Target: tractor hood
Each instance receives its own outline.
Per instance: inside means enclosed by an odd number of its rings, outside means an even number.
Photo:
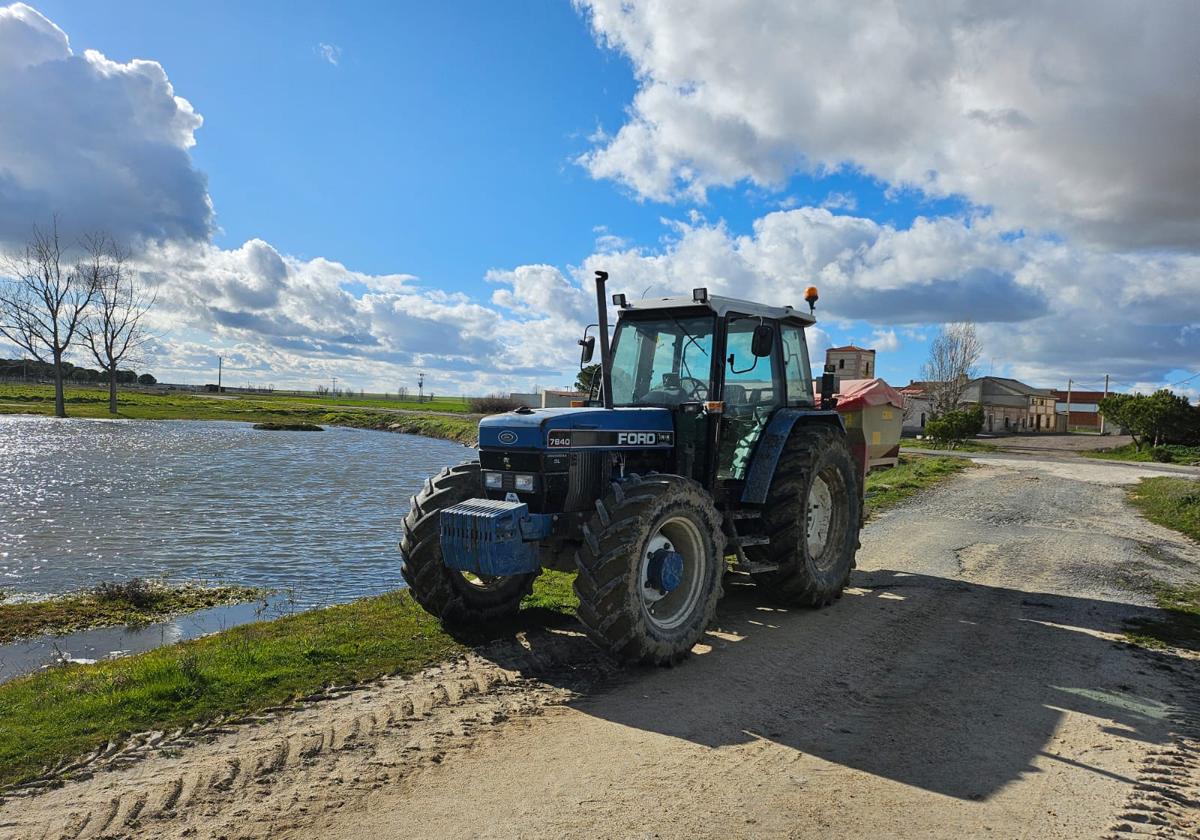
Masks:
[[[631,407],[608,410],[597,407],[584,408],[553,408],[524,410],[486,417],[479,422],[479,448],[498,449],[549,449],[554,450],[587,449],[663,448],[673,446],[674,434],[672,415],[668,409]]]

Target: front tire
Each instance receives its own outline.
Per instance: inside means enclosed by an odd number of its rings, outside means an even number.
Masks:
[[[440,513],[444,509],[481,495],[480,464],[469,462],[445,470],[428,480],[420,492],[412,497],[410,510],[404,519],[399,547],[403,559],[401,572],[414,598],[422,607],[448,625],[484,624],[511,618],[518,611],[521,601],[531,591],[536,574],[487,578],[448,568],[444,565],[440,544]]]
[[[840,597],[854,566],[861,520],[861,498],[858,473],[844,433],[830,426],[799,426],[792,431],[777,466],[764,507],[763,522],[770,544],[750,547],[745,550],[752,561],[777,565],[777,571],[755,573],[754,580],[774,600],[788,606],[823,606]]]
[[[657,475],[633,476],[612,484],[583,530],[584,541],[576,556],[578,572],[574,586],[580,603],[576,614],[594,643],[619,659],[654,664],[668,664],[685,656],[700,638],[713,617],[722,592],[725,540],[720,517],[711,499],[695,481],[678,476]]]

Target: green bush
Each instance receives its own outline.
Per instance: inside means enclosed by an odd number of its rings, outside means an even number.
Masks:
[[[965,440],[974,436],[982,430],[984,419],[982,408],[978,406],[970,410],[959,410],[947,412],[940,417],[929,420],[924,431],[938,444],[954,448]]]
[[[1172,463],[1174,459],[1172,451],[1167,446],[1153,446],[1150,451],[1150,455],[1154,461],[1162,463]]]

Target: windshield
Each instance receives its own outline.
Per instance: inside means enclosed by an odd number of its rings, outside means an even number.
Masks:
[[[614,338],[612,380],[614,405],[676,405],[680,403],[706,400],[710,391],[711,350],[714,319],[711,315],[681,317],[664,314],[649,318],[623,318],[618,325]]]

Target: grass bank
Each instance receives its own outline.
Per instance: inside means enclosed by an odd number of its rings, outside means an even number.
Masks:
[[[1195,540],[1200,541],[1200,481],[1187,478],[1163,477],[1143,478],[1128,491],[1129,500],[1150,521],[1178,531]]]
[[[1130,641],[1143,646],[1161,648],[1169,645],[1200,652],[1200,586],[1177,587],[1159,583],[1155,587],[1155,600],[1163,613],[1161,618],[1136,622],[1126,634]],[[1185,478],[1155,477],[1143,479],[1127,491],[1130,502],[1149,520],[1182,533],[1200,542],[1200,481]]]
[[[1080,454],[1086,457],[1102,459],[1142,462],[1154,462],[1184,464],[1200,464],[1200,447],[1193,446],[1169,445],[1154,447],[1146,445],[1139,450],[1131,443],[1122,446],[1104,449],[1082,451]]]
[[[948,445],[937,445],[934,441],[927,439],[918,440],[914,438],[902,438],[901,446],[906,449],[942,450],[948,449],[964,452],[994,452],[999,448],[993,444],[977,440],[965,440],[952,446]]]
[[[310,694],[326,686],[354,684],[389,674],[410,674],[468,650],[464,643],[449,636],[404,590],[333,607],[242,626],[134,656],[90,665],[62,667],[43,671],[0,685],[0,789],[33,778],[63,757],[81,755],[134,732],[175,728],[237,712],[259,710]],[[550,572],[543,574],[525,604],[528,622],[573,614],[569,575]]]
[[[1177,587],[1160,584],[1155,587],[1155,600],[1162,613],[1161,617],[1132,622],[1125,635],[1129,641],[1140,646],[1158,649],[1169,647],[1176,647],[1200,653],[1200,586]]]
[[[942,456],[901,456],[899,465],[891,469],[869,473],[866,482],[866,505],[868,518],[890,508],[919,492],[949,478],[970,466],[970,461],[961,458]]]
[[[257,588],[238,586],[205,587],[189,584],[172,586],[164,583],[135,579],[119,583],[103,584],[89,591],[71,594],[40,601],[3,603],[0,592],[0,644],[45,633],[59,634],[96,627],[146,624],[180,614],[218,606],[257,600],[265,596],[265,591]]]
[[[118,419],[175,420],[231,420],[279,427],[333,425],[403,432],[447,439],[466,444],[473,444],[477,435],[477,418],[465,414],[466,404],[459,401],[445,400],[419,404],[393,400],[298,397],[250,394],[201,395],[178,392],[121,391],[118,395]],[[0,385],[0,414],[53,414],[53,387],[39,385]],[[97,388],[66,388],[65,399],[69,416],[87,418],[112,418],[107,409],[107,392]]]

